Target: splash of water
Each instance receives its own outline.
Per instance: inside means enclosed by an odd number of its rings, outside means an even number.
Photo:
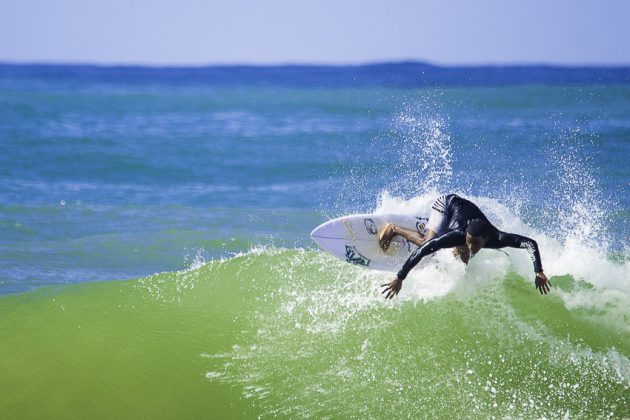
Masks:
[[[398,160],[393,166],[396,179],[388,188],[392,191],[402,193],[408,192],[414,195],[420,195],[428,191],[446,190],[450,187],[453,175],[453,151],[452,138],[448,130],[448,121],[429,108],[426,99],[413,103],[407,104],[403,110],[394,116],[389,139],[395,139],[391,143],[392,155],[398,156]]]
[[[615,206],[613,198],[603,196],[601,187],[594,175],[595,170],[590,156],[586,155],[579,140],[580,129],[568,133],[561,133],[550,143],[550,147],[546,152],[552,168],[547,186],[550,198],[545,204],[549,209],[546,215],[548,223],[556,223],[555,234],[566,243],[572,246],[584,245],[600,253],[605,253],[611,245],[608,240],[607,227],[609,220],[609,211],[613,210]]]

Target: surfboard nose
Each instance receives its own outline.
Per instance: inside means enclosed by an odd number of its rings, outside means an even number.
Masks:
[[[310,238],[317,244],[316,235],[319,229],[319,226],[312,230],[312,232],[310,234]]]
[[[314,228],[310,234],[311,239],[319,246],[324,249],[327,247],[323,245],[323,240],[327,237],[326,232],[330,230],[330,220]]]

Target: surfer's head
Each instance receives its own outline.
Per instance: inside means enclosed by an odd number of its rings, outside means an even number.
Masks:
[[[469,221],[466,232],[466,244],[470,252],[471,257],[479,251],[485,244],[488,238],[489,234],[489,223],[481,219],[474,219]]]

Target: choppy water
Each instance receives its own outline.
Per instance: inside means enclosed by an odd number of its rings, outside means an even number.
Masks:
[[[1,66],[0,81],[0,294],[0,409],[11,417],[307,417],[630,417],[630,229],[630,93],[629,70],[512,69],[497,77],[496,69],[433,69],[422,79],[423,66],[400,65],[369,68],[121,69]],[[531,263],[521,251],[482,251],[466,268],[445,251],[411,274],[398,299],[385,303],[378,289],[392,274],[368,271],[339,262],[316,248],[307,237],[311,229],[328,218],[348,213],[371,211],[414,213],[422,210],[441,192],[457,192],[477,202],[499,228],[532,236],[539,242],[545,270],[555,288],[544,298],[534,290]]]

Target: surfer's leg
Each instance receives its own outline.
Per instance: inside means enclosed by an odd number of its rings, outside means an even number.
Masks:
[[[379,236],[379,244],[383,251],[387,251],[390,245],[391,241],[396,235],[396,229],[398,226],[389,222],[381,232]]]
[[[423,235],[414,230],[401,227],[394,224],[387,224],[379,236],[379,244],[384,251],[387,251],[391,243],[392,239],[396,236],[401,236],[417,246],[420,246],[426,241],[425,238],[428,235]],[[432,236],[436,236],[434,232],[431,232],[435,235]]]
[[[397,225],[395,231],[397,235],[401,236],[417,246],[421,246],[425,241],[425,235],[419,233],[418,231],[398,226]]]
[[[449,219],[446,210],[445,204],[446,196],[440,196],[434,203],[430,212],[425,236],[414,230],[405,228],[392,224],[386,225],[379,237],[379,245],[385,252],[389,248],[392,239],[398,234],[418,246],[422,246],[424,243],[438,235],[444,233],[447,227]]]
[[[439,235],[443,234],[447,229],[449,218],[447,212],[443,211],[439,205],[443,197],[439,197],[434,204],[430,212],[428,221],[426,227],[427,231],[432,231]]]

